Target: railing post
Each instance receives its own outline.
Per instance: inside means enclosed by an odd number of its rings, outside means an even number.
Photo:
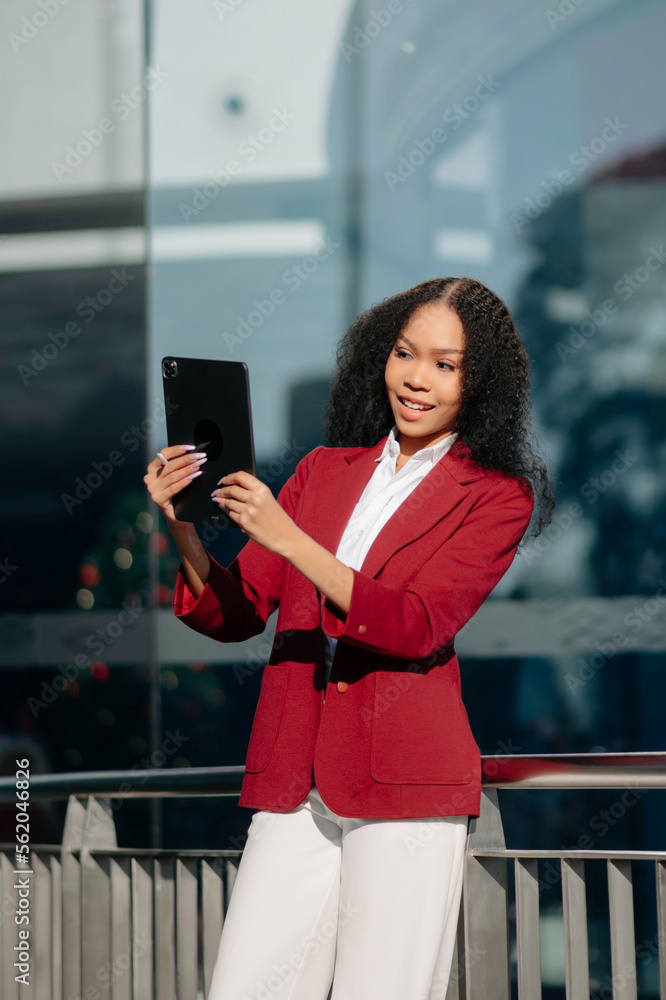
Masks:
[[[33,870],[34,898],[30,920],[32,929],[31,940],[33,946],[32,959],[32,994],[21,988],[19,996],[31,996],[31,1000],[61,1000],[61,984],[53,982],[54,965],[53,960],[54,947],[58,945],[57,936],[57,929],[53,924],[52,906],[54,895],[58,890],[58,886],[54,884],[52,858],[47,854],[41,855],[33,850],[31,866]]]
[[[541,984],[539,902],[539,887],[538,860],[516,858],[514,862],[516,917],[516,948],[518,992],[521,1000],[541,1000],[542,995]]]
[[[110,971],[118,956],[111,956],[111,896],[109,860],[92,857],[89,850],[113,848],[117,846],[114,818],[109,799],[88,798],[80,857],[81,869],[81,995],[85,997],[99,991],[102,984],[110,982]]]
[[[611,948],[611,964],[613,995],[613,1000],[637,1000],[635,933],[634,920],[631,861],[609,859],[607,863]]]
[[[584,860],[579,860],[561,858],[561,870],[566,966],[566,1000],[589,1000],[590,988],[586,890]]]
[[[159,858],[154,858],[153,867],[154,899],[154,944],[155,966],[155,992],[157,998],[171,998],[176,996],[175,953],[174,943],[176,939],[175,908],[175,866],[173,857]]]
[[[80,859],[74,852],[79,852],[83,840],[86,810],[82,803],[74,796],[69,796],[61,852],[62,904],[62,990],[64,998],[81,997],[81,902]]]
[[[197,861],[190,858],[176,858],[175,870],[176,924],[176,984],[178,997],[194,997],[197,989]]]
[[[666,862],[658,860],[655,864],[656,896],[657,904],[657,920],[658,932],[657,936],[659,969],[660,997],[666,997]]]
[[[471,820],[468,838],[463,892],[466,986],[466,1000],[510,1000],[510,979],[507,894],[507,861],[503,858],[484,858],[475,856],[474,850],[505,850],[505,842],[496,789],[483,789],[479,819]]]
[[[130,866],[131,890],[132,961],[131,965],[132,983],[132,996],[139,998],[152,998],[154,994],[154,866],[151,859],[144,857],[132,857]]]
[[[224,914],[224,886],[222,874],[225,863],[222,859],[208,859],[204,857],[201,861],[202,926],[202,956],[204,980],[204,995],[208,996],[211,984],[213,970],[217,956],[223,926]]]
[[[132,986],[129,962],[132,955],[131,928],[131,908],[130,859],[126,857],[111,857],[109,870],[111,905],[111,952],[113,964],[110,979],[112,1000],[132,1000]],[[107,984],[104,982],[100,1000],[103,1000]]]

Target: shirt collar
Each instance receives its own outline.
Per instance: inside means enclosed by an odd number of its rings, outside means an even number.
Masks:
[[[453,432],[431,446],[419,450],[407,461],[412,462],[429,461],[433,466],[450,448],[458,436],[457,432]],[[379,462],[387,456],[395,460],[400,453],[400,447],[397,437],[397,428],[395,424],[389,433],[381,454],[375,461]]]

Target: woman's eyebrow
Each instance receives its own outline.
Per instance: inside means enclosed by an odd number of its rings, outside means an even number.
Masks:
[[[464,353],[463,350],[447,347],[448,348],[434,349],[430,350],[432,355],[445,354],[460,354]],[[404,335],[400,334],[398,338],[399,340],[403,340],[412,350],[417,350],[414,344]]]

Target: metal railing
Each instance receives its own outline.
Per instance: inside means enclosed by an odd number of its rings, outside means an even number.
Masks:
[[[223,923],[242,849],[199,851],[121,848],[116,839],[113,803],[125,799],[239,795],[244,767],[99,772],[37,776],[30,781],[30,799],[68,799],[63,842],[56,846],[32,845],[30,874],[18,873],[14,845],[0,845],[0,959],[0,1000],[198,1000],[207,995]],[[666,753],[483,757],[484,783],[480,818],[470,822],[456,956],[447,991],[434,983],[433,994],[447,1000],[510,1000],[512,939],[509,905],[515,902],[515,957],[518,1000],[541,1000],[539,859],[558,862],[563,918],[567,1000],[590,1000],[590,985],[585,860],[606,865],[611,968],[607,986],[593,994],[601,1000],[638,1000],[632,873],[632,862],[648,862],[654,867],[657,933],[651,955],[659,964],[660,997],[666,1000],[666,850],[507,850],[498,801],[498,789],[623,789],[623,794],[666,787]],[[22,953],[15,913],[20,906],[16,883],[28,880],[30,913],[29,986],[17,982],[15,962]],[[15,798],[14,779],[1,778],[0,802]],[[513,866],[515,891],[510,900],[509,865]]]

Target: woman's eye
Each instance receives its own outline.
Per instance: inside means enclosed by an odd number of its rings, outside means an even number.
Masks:
[[[440,365],[445,366],[444,369],[440,369],[443,370],[454,370],[454,366],[449,363],[445,362],[438,362],[438,366]]]

